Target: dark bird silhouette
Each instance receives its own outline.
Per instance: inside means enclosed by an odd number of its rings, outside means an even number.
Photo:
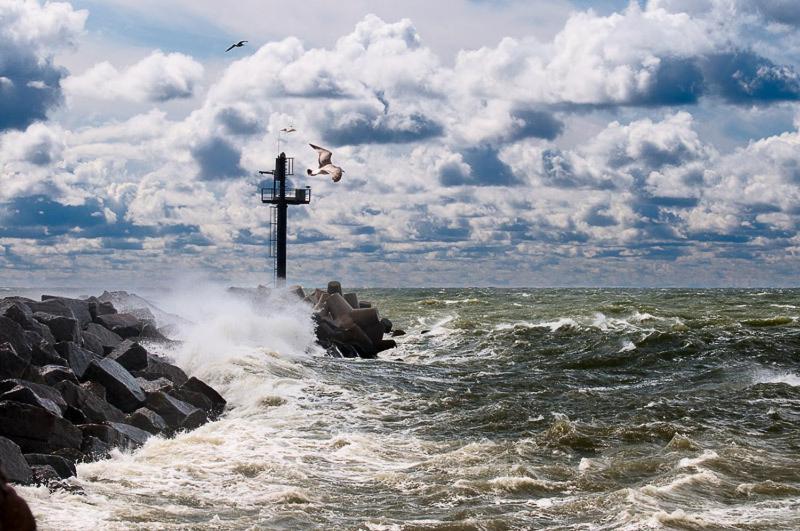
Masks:
[[[280,131],[283,132],[288,133],[295,132],[296,130],[293,126],[289,126],[291,127],[281,129]]]
[[[234,48],[241,47],[242,47],[249,41],[245,40],[243,40],[231,45],[225,52],[227,52]]]
[[[307,169],[307,174],[310,175],[326,174],[331,176],[333,182],[338,182],[342,177],[344,170],[340,167],[333,165],[331,161],[332,153],[326,149],[312,144],[308,144],[318,153],[318,158],[319,168],[316,170]]]

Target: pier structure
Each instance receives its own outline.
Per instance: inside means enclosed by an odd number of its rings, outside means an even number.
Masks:
[[[287,235],[287,220],[288,206],[309,204],[311,199],[311,187],[286,189],[286,177],[294,175],[294,159],[281,152],[276,161],[274,170],[264,171],[259,171],[261,175],[268,174],[273,175],[273,182],[271,187],[261,187],[261,203],[270,205],[270,256],[273,260],[273,283],[275,287],[283,287],[286,281]]]

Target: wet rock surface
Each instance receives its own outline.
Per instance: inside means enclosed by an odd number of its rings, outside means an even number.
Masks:
[[[59,486],[64,479],[75,475],[75,463],[106,458],[113,448],[131,449],[142,445],[153,435],[168,436],[178,431],[193,429],[222,413],[227,403],[215,390],[197,378],[190,378],[169,360],[146,350],[156,341],[169,341],[157,327],[158,316],[175,317],[143,304],[144,299],[122,292],[105,293],[101,297],[78,299],[45,295],[40,302],[16,296],[0,299],[0,473],[13,483]],[[122,305],[126,311],[118,313],[115,303]]]
[[[317,341],[332,357],[361,358],[375,359],[380,352],[396,347],[396,342],[391,339],[384,339],[384,335],[393,334],[392,323],[389,319],[381,317],[379,311],[368,302],[360,301],[357,293],[343,293],[341,284],[337,281],[330,281],[325,291],[318,289],[304,297],[305,302],[313,306],[313,316],[316,326]]]

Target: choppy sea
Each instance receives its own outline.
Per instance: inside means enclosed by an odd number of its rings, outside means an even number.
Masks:
[[[404,289],[359,291],[360,299],[370,301],[407,334],[378,360],[329,359],[316,347],[308,308],[277,296],[259,310],[220,294],[151,294],[157,305],[188,320],[176,333],[184,342],[167,352],[181,367],[217,387],[229,401],[229,411],[217,421],[173,438],[154,438],[133,453],[116,453],[108,460],[80,465],[71,491],[32,487],[20,488],[43,529],[355,529],[380,530],[637,529],[800,529],[800,290],[566,289]]]

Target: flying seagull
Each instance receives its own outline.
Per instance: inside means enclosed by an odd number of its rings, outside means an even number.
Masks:
[[[296,130],[294,127],[290,126],[291,127],[281,129],[280,131],[282,132],[289,133],[295,132]]]
[[[227,52],[236,47],[243,47],[245,43],[249,42],[247,40],[243,40],[231,45],[225,52]]]
[[[332,153],[326,149],[312,144],[308,144],[318,153],[319,163],[319,168],[316,170],[307,169],[307,174],[310,175],[326,174],[331,176],[333,182],[339,182],[344,172],[341,167],[333,165],[331,161]]]

